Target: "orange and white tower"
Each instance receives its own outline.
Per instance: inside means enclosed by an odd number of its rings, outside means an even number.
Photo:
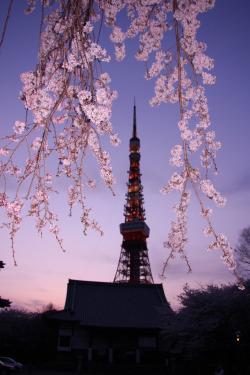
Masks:
[[[120,256],[118,265],[114,280],[114,282],[135,283],[140,283],[149,284],[154,283],[153,279],[148,255],[147,240],[150,231],[145,221],[145,211],[143,207],[144,202],[143,193],[143,188],[141,184],[140,163],[140,141],[137,136],[136,119],[136,108],[134,104],[133,127],[133,132],[132,137],[130,140],[130,153],[129,157],[130,161],[129,180],[127,184],[128,188],[128,192],[126,195],[126,202],[124,209],[125,222],[120,225],[120,231],[123,237]]]

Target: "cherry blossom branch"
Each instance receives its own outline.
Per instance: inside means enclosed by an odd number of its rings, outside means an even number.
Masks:
[[[1,195],[1,204],[6,210],[6,215],[11,220],[3,225],[9,228],[12,242],[13,258],[14,256],[14,237],[18,230],[22,221],[21,212],[25,203],[30,198],[29,216],[35,216],[37,220],[36,228],[42,235],[42,230],[48,222],[51,231],[56,237],[62,248],[62,240],[58,237],[59,229],[55,223],[58,219],[56,214],[50,211],[49,204],[49,193],[55,192],[50,185],[53,175],[46,170],[52,166],[46,162],[52,153],[58,153],[60,170],[58,169],[57,176],[64,175],[73,181],[73,185],[69,185],[68,200],[71,214],[72,206],[76,203],[80,203],[82,208],[82,221],[84,234],[89,226],[101,232],[98,222],[90,218],[91,210],[87,208],[85,203],[86,197],[82,190],[86,187],[94,188],[95,184],[83,171],[83,161],[88,148],[99,163],[101,175],[105,183],[111,190],[115,181],[112,172],[109,154],[102,150],[100,136],[108,134],[113,145],[119,145],[118,135],[112,133],[112,127],[110,122],[112,101],[117,97],[117,92],[111,92],[108,84],[110,80],[108,74],[102,72],[101,63],[110,61],[106,51],[94,41],[94,25],[98,20],[98,15],[93,8],[93,1],[68,0],[64,2],[58,0],[58,8],[50,13],[45,14],[45,6],[49,5],[47,1],[42,1],[42,12],[39,41],[39,62],[34,71],[23,73],[21,77],[24,84],[23,91],[20,96],[26,109],[30,111],[33,118],[32,128],[27,132],[30,124],[17,121],[14,127],[14,135],[6,138],[9,142],[0,148],[0,153],[7,161],[0,164],[0,173],[5,182],[4,191]],[[26,144],[29,157],[23,171],[14,164],[18,159],[17,153]],[[6,195],[8,182],[7,173],[18,180],[17,191],[13,200]],[[31,0],[27,12],[31,12],[34,8],[36,1]],[[42,132],[40,137],[32,138],[33,131]],[[28,188],[25,193],[25,182],[29,183]],[[42,32],[44,21],[48,25]],[[53,129],[54,141],[52,137],[51,129]]]
[[[214,160],[215,155],[209,152],[207,146],[207,141],[204,127],[200,130],[203,136],[206,174],[206,179],[202,181],[200,172],[191,173],[194,171],[190,165],[187,148],[187,140],[192,139],[193,135],[185,126],[183,127],[184,114],[183,101],[184,103],[183,92],[183,77],[185,77],[185,72],[182,70],[184,65],[181,59],[181,51],[184,53],[190,66],[194,76],[196,85],[196,90],[199,89],[197,74],[191,57],[186,50],[181,44],[180,40],[177,17],[175,17],[174,22],[175,26],[176,46],[178,57],[177,67],[178,77],[177,81],[178,89],[178,100],[181,118],[181,128],[183,139],[182,152],[183,150],[186,177],[185,182],[182,186],[183,190],[182,194],[185,192],[187,179],[189,179],[201,208],[202,215],[206,218],[210,229],[205,229],[204,233],[207,235],[213,234],[215,238],[215,242],[207,248],[208,250],[221,249],[223,254],[222,261],[227,264],[229,268],[234,274],[239,282],[240,288],[245,288],[235,269],[236,264],[233,257],[234,250],[227,241],[226,237],[223,234],[217,235],[213,227],[209,218],[211,211],[210,209],[206,210],[205,209],[195,184],[197,177],[200,182],[200,189],[211,198],[214,199],[219,206],[224,205],[225,202],[215,190],[211,182],[207,177],[209,164],[208,165],[207,155],[210,156],[216,169],[217,170]],[[180,215],[183,197],[182,195],[180,204],[177,210],[177,220],[176,224],[172,223],[172,232],[169,236],[169,241],[164,245],[171,248],[171,252],[164,265],[163,271],[163,275],[170,259],[174,257],[174,253],[178,252],[186,260],[189,272],[191,269],[180,242],[181,241],[184,246],[185,240],[184,235],[186,231],[185,223],[187,218],[182,218],[182,223],[180,223]],[[203,104],[200,97],[198,99],[199,113],[201,120],[207,119],[207,113],[204,114],[201,110]],[[178,159],[174,162],[178,166],[180,166],[180,157],[181,155],[180,148],[178,148],[178,153],[174,152],[174,156]],[[178,11],[178,4],[177,0],[173,0],[173,8],[174,12]],[[169,192],[169,185],[163,192],[164,193]],[[214,138],[214,134],[209,133],[208,137]],[[176,239],[178,235],[181,240],[176,243]],[[186,137],[183,131],[187,131]],[[182,32],[185,33],[185,27]],[[180,187],[178,184],[178,190]]]

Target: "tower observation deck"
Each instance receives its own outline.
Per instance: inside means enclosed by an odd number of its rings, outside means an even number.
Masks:
[[[140,141],[137,136],[136,117],[136,108],[134,104],[133,125],[133,130],[132,137],[130,140],[130,152],[129,157],[130,161],[129,178],[127,185],[128,189],[126,196],[126,202],[124,209],[125,222],[120,225],[120,231],[123,237],[120,256],[118,265],[114,280],[114,282],[139,283],[149,284],[154,283],[153,280],[148,254],[147,242],[146,240],[149,236],[149,228],[145,221],[145,211],[143,207],[144,203],[143,192],[143,188],[141,184],[140,163]]]

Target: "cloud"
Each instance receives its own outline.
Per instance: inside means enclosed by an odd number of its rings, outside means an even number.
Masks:
[[[243,171],[242,171],[238,177],[237,177],[235,173],[233,175],[235,176],[234,179],[229,182],[223,187],[221,189],[222,194],[227,195],[240,193],[250,191],[250,172],[247,170]]]

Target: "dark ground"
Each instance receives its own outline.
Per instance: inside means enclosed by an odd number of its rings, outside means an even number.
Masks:
[[[20,375],[143,375],[162,375],[165,373],[157,369],[150,369],[150,366],[144,369],[140,368],[141,369],[136,369],[136,367],[130,367],[125,365],[122,369],[115,369],[114,367],[110,368],[104,368],[104,370],[96,368],[92,371],[88,371],[86,368],[81,371],[68,371],[64,369],[58,370],[51,369],[47,368],[43,369],[44,368],[36,368],[34,367],[31,369],[26,365],[23,371]]]

